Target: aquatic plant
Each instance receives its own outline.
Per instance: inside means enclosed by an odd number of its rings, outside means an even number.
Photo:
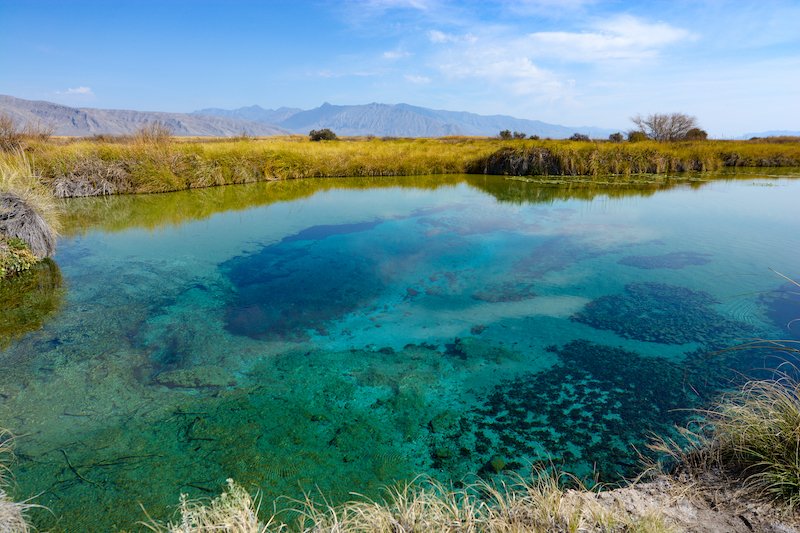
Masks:
[[[729,319],[719,314],[711,306],[717,302],[710,294],[682,287],[660,283],[646,282],[627,285],[623,294],[603,296],[587,304],[583,310],[573,315],[570,319],[600,329],[611,330],[623,337],[645,341],[667,344],[681,344],[697,342],[722,348],[725,341],[744,338],[753,330],[750,326]]]
[[[667,434],[674,424],[682,423],[686,415],[678,409],[696,404],[697,394],[691,387],[691,378],[677,364],[658,358],[648,358],[633,352],[582,340],[575,340],[563,346],[550,348],[560,361],[547,371],[526,374],[504,381],[490,389],[478,407],[466,413],[458,423],[432,436],[432,456],[437,454],[436,446],[447,445],[469,450],[476,470],[481,463],[488,465],[494,456],[506,458],[503,470],[520,471],[533,461],[551,461],[571,472],[609,482],[637,473],[640,458],[632,445],[645,444],[649,433]],[[495,475],[495,468],[484,468],[484,474]],[[445,456],[438,461],[449,467],[449,459]],[[687,387],[675,386],[686,381]]]

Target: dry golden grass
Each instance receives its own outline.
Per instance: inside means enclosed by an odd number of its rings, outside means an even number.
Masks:
[[[123,193],[161,192],[235,183],[314,177],[350,177],[483,173],[492,155],[500,153],[523,155],[535,151],[545,153],[554,175],[595,177],[612,175],[635,176],[644,173],[657,174],[718,169],[724,166],[800,166],[800,143],[773,143],[753,141],[706,141],[663,143],[650,142],[626,143],[535,140],[504,140],[463,137],[427,139],[397,139],[353,138],[332,142],[311,142],[305,137],[288,136],[268,138],[215,139],[181,139],[101,138],[97,140],[55,140],[30,143],[27,148],[35,157],[36,169],[60,197]]]
[[[8,485],[10,473],[9,466],[13,459],[13,453],[12,448],[13,440],[11,434],[4,429],[0,429],[0,532],[6,533],[26,533],[31,530],[26,517],[27,510],[36,506],[25,502],[20,503],[10,500],[5,490]]]
[[[387,488],[383,499],[377,501],[358,495],[352,501],[336,506],[329,504],[323,497],[321,503],[309,496],[303,501],[290,502],[296,519],[286,523],[274,515],[265,523],[257,520],[257,501],[230,480],[227,492],[205,505],[181,499],[179,521],[163,526],[151,520],[145,524],[153,531],[175,533],[226,531],[241,533],[256,533],[294,531],[306,533],[415,533],[419,532],[464,533],[563,533],[594,532],[665,533],[672,530],[660,516],[654,514],[638,517],[630,516],[621,508],[600,504],[586,489],[566,490],[561,485],[561,477],[541,470],[531,481],[496,485],[480,482],[461,489],[454,489],[429,478],[424,478]]]

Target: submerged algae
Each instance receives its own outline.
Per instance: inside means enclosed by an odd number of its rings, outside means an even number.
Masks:
[[[624,294],[603,296],[587,304],[583,310],[575,314],[571,319],[599,329],[609,329],[626,338],[665,344],[682,344],[697,342],[718,347],[736,339],[742,340],[753,331],[750,326],[727,318],[716,312],[711,306],[718,302],[708,293],[663,283],[645,282],[626,285]]]

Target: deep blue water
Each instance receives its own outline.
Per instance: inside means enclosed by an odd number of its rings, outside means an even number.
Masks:
[[[780,363],[766,351],[719,351],[754,338],[798,338],[798,326],[788,330],[799,301],[776,271],[798,278],[800,180],[791,172],[766,177],[744,173],[723,181],[645,190],[550,189],[497,177],[431,177],[384,181],[308,180],[300,184],[271,183],[153,196],[68,201],[68,224],[53,266],[38,273],[36,303],[15,299],[13,321],[6,310],[0,365],[0,425],[19,435],[15,496],[31,497],[53,511],[33,513],[39,526],[61,530],[135,528],[143,504],[151,515],[168,517],[181,492],[200,497],[219,493],[227,477],[264,494],[267,510],[277,496],[318,489],[335,503],[355,492],[376,496],[381,486],[423,473],[451,481],[529,472],[532,462],[550,462],[585,477],[614,482],[638,470],[637,456],[651,433],[666,434],[734,382]]]

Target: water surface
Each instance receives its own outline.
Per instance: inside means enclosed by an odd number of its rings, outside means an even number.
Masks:
[[[53,512],[35,512],[37,526],[57,531],[135,529],[143,505],[152,516],[169,517],[181,492],[200,498],[220,492],[227,477],[264,494],[266,510],[279,495],[298,497],[317,488],[335,503],[355,492],[377,496],[381,486],[423,473],[449,481],[529,472],[532,462],[548,461],[584,476],[615,482],[637,470],[637,454],[651,432],[665,434],[744,373],[751,375],[778,362],[764,351],[718,351],[751,338],[786,339],[796,297],[770,269],[798,277],[798,173],[771,170],[773,176],[740,172],[721,181],[639,189],[548,188],[500,177],[448,176],[368,180],[336,179],[267,183],[160,195],[76,200],[66,203],[66,227],[54,265],[36,275],[36,300],[15,298],[3,316],[0,347],[0,425],[19,435],[15,496],[30,497]]]

